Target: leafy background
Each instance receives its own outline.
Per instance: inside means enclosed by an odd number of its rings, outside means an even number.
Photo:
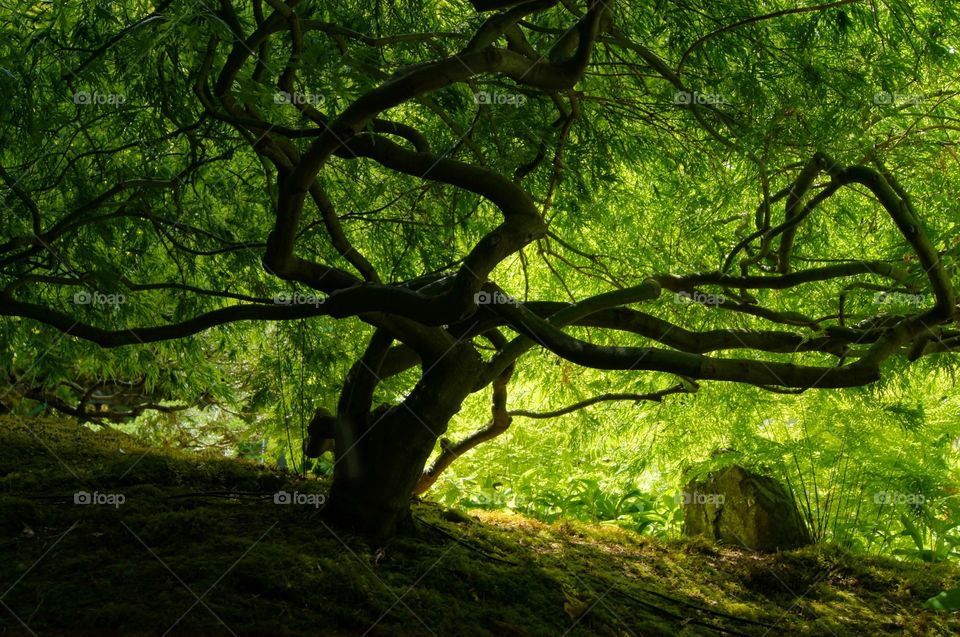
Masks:
[[[818,149],[850,164],[876,152],[907,189],[956,280],[957,236],[958,8],[947,2],[863,3],[757,22],[708,39],[685,58],[684,79],[704,95],[719,95],[731,123],[712,122],[713,134],[676,104],[673,88],[650,77],[637,53],[602,44],[580,89],[582,113],[564,146],[563,179],[549,215],[552,237],[502,265],[493,278],[519,299],[571,299],[638,282],[650,273],[713,270],[749,230],[767,180],[773,193]],[[459,459],[427,496],[449,505],[510,510],[548,520],[571,518],[615,524],[662,536],[678,533],[682,516],[675,496],[690,477],[736,461],[789,483],[817,538],[916,560],[960,558],[960,427],[955,360],[937,355],[910,364],[890,362],[881,383],[867,388],[783,396],[744,386],[707,384],[695,395],[670,397],[660,404],[605,403],[548,421],[516,417],[508,433]],[[177,3],[172,17],[145,24],[94,64],[79,70],[84,52],[153,10],[149,2],[0,4],[0,162],[58,220],[96,200],[108,185],[131,179],[175,180],[179,186],[82,214],[118,214],[108,222],[81,226],[61,247],[64,261],[91,292],[117,293],[125,281],[166,281],[260,298],[290,290],[263,273],[257,247],[271,227],[271,183],[245,141],[220,122],[202,122],[197,144],[171,134],[198,117],[190,78],[211,32],[230,40],[222,20],[202,3]],[[0,330],[0,372],[24,374],[56,393],[65,379],[97,380],[144,377],[146,388],[172,402],[206,397],[205,407],[173,415],[146,415],[127,426],[159,444],[218,449],[303,470],[298,441],[314,408],[334,405],[340,382],[370,333],[356,321],[317,320],[275,325],[235,324],[178,342],[103,350],[13,318]],[[498,217],[491,205],[450,188],[393,175],[369,163],[335,162],[323,179],[346,221],[352,241],[393,281],[451,267]],[[316,17],[371,34],[438,32],[446,36],[374,49],[349,42],[344,56],[333,39],[311,32],[300,71],[301,89],[335,112],[401,66],[454,51],[479,20],[465,2],[312,2]],[[422,129],[440,150],[476,156],[506,174],[532,159],[541,140],[556,144],[553,106],[542,96],[478,115],[471,91],[459,86],[403,108],[403,118]],[[883,259],[920,273],[879,204],[853,190],[839,194],[800,229],[797,255],[814,265],[840,259]],[[751,16],[791,7],[786,2],[728,2],[690,11],[681,2],[620,3],[617,24],[627,36],[676,61],[706,32]],[[607,391],[655,392],[673,379],[579,369],[545,352],[527,353],[509,389],[511,409],[549,410]],[[74,305],[75,286],[33,285],[17,291],[20,298],[63,309],[90,323],[133,326],[181,319],[219,306],[214,296],[139,291],[118,308]],[[760,301],[814,318],[835,314],[838,284],[824,282],[796,292],[760,291]],[[657,310],[691,329],[760,326],[762,319],[663,300]],[[488,396],[476,394],[464,407],[447,436],[457,440],[487,421]],[[297,121],[262,86],[251,82],[236,89],[283,124]],[[309,255],[344,266],[311,217],[301,239]],[[29,231],[29,221],[7,198],[0,214],[10,236]],[[123,96],[123,104],[80,108],[72,97],[79,91]],[[542,46],[567,24],[558,11],[537,16]],[[192,227],[252,248],[207,255],[208,239]],[[872,293],[852,292],[847,312],[854,318],[876,309]],[[582,327],[574,332],[597,342],[636,344],[640,337],[608,336]],[[390,400],[410,388],[410,375],[385,382],[380,400]],[[539,171],[525,183],[541,199],[548,188],[550,171]],[[507,82],[484,78],[470,90],[510,92]],[[168,216],[167,222],[145,224],[135,216],[138,209]],[[913,504],[888,503],[882,494],[912,495]],[[16,408],[32,414],[43,406],[25,401]],[[169,255],[174,243],[197,250]],[[793,360],[826,361],[814,352]],[[473,130],[468,145],[456,131]]]

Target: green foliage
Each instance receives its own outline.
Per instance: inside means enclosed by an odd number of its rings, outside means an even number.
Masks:
[[[675,86],[655,79],[637,51],[599,46],[591,70],[576,87],[581,114],[564,143],[561,180],[548,215],[552,236],[502,264],[491,278],[521,300],[568,300],[638,283],[651,273],[714,270],[750,230],[766,184],[771,193],[789,184],[797,166],[819,149],[851,164],[875,153],[908,190],[938,253],[956,281],[960,226],[955,213],[960,14],[951,2],[856,3],[717,29],[795,5],[741,0],[692,8],[676,3],[618,3],[616,23],[622,33],[667,59],[699,93],[722,96],[727,119],[702,122],[675,102]],[[275,218],[277,184],[243,136],[224,122],[202,116],[193,88],[209,42],[221,41],[211,67],[222,67],[234,35],[222,16],[199,3],[173,3],[169,15],[146,22],[87,65],[89,53],[153,10],[155,2],[0,3],[0,164],[39,205],[46,226],[106,214],[102,222],[77,225],[53,256],[38,256],[9,277],[27,276],[49,259],[71,283],[22,285],[15,298],[55,309],[95,326],[119,329],[184,321],[242,298],[267,302],[277,293],[310,291],[270,275],[260,261]],[[678,533],[681,517],[675,496],[686,480],[736,461],[788,483],[816,539],[871,552],[935,562],[959,557],[960,431],[955,359],[933,356],[887,363],[882,383],[872,388],[779,397],[752,387],[706,385],[695,395],[674,395],[657,404],[608,403],[545,421],[516,417],[508,434],[460,459],[430,495],[443,503],[616,525],[661,536]],[[247,454],[270,463],[282,454],[293,469],[304,469],[298,443],[315,408],[335,406],[344,377],[371,333],[359,319],[235,323],[176,341],[103,350],[25,319],[4,317],[0,334],[0,373],[66,400],[67,384],[139,380],[166,405],[203,403],[176,414],[148,414],[125,427],[155,444]],[[353,243],[391,283],[453,267],[499,219],[492,205],[476,195],[389,171],[374,163],[335,159],[320,177]],[[453,54],[482,19],[463,2],[422,2],[301,2],[298,12],[369,35],[440,34],[373,49],[359,41],[307,32],[296,87],[335,114],[406,65]],[[511,175],[547,143],[547,164],[523,183],[541,204],[551,186],[553,156],[560,138],[551,96],[534,94],[523,108],[478,109],[471,92],[519,90],[503,77],[481,77],[471,86],[454,86],[394,110],[403,121],[420,129],[443,154]],[[877,202],[853,190],[839,193],[799,227],[797,258],[812,267],[845,260],[878,260],[904,267],[912,290],[925,274]],[[606,392],[648,392],[663,388],[662,376],[585,370],[539,350],[525,355],[509,388],[509,408],[548,410]],[[789,291],[758,290],[757,301],[791,315],[833,320],[842,283],[833,280]],[[693,330],[770,328],[762,317],[667,301],[657,306],[664,318]],[[235,81],[235,97],[283,126],[304,126],[301,115],[277,101],[274,89],[242,73]],[[350,266],[325,236],[318,211],[309,209],[301,223],[303,255],[347,270]],[[29,210],[4,189],[0,242],[32,232]],[[545,52],[570,18],[561,7],[532,17],[531,46]],[[473,432],[490,414],[486,390],[470,397],[450,428],[453,439]],[[876,314],[873,290],[850,289],[844,310],[848,324]],[[605,345],[649,345],[652,338],[573,327],[569,332]],[[414,383],[417,370],[384,381],[375,402],[397,403]],[[76,304],[75,294],[127,295],[123,305]],[[111,186],[133,180],[172,183],[104,197]],[[784,353],[783,361],[834,364],[820,353]],[[199,290],[129,289],[129,284],[175,282]],[[48,409],[47,403],[25,399],[13,411],[34,415]],[[270,60],[285,60],[290,45],[280,38],[270,48]],[[236,19],[246,28],[254,26],[252,11],[245,4]],[[717,357],[756,355],[746,348]],[[84,106],[78,96],[106,99]]]
[[[550,521],[563,518],[616,523],[659,536],[678,534],[683,517],[675,496],[686,483],[729,464],[741,464],[789,485],[815,539],[859,550],[926,561],[960,558],[960,505],[957,493],[960,476],[960,433],[955,416],[960,408],[950,374],[923,368],[892,383],[870,389],[785,397],[748,389],[704,388],[697,394],[656,405],[602,404],[560,419],[568,428],[553,422],[516,418],[508,434],[457,462],[436,487],[438,501],[465,507],[508,509]],[[558,406],[555,397],[567,385],[553,377],[551,393],[533,391],[514,400],[525,408],[540,406],[544,411]],[[467,412],[459,431],[469,431],[478,417]],[[590,384],[585,378],[600,374],[581,373],[576,385]],[[568,401],[579,397],[571,391]]]
[[[679,507],[668,497],[656,498],[638,489],[624,490],[615,481],[543,475],[536,476],[540,469],[529,469],[506,484],[487,478],[479,480],[474,476],[445,479],[433,497],[440,503],[459,507],[498,510],[504,509],[548,522],[560,520],[577,520],[585,522],[614,525],[664,537],[666,528],[679,517]]]
[[[926,608],[939,611],[956,611],[960,610],[960,587],[946,590],[931,598],[923,605]]]

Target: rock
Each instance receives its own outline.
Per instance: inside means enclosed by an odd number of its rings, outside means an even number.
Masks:
[[[738,465],[732,465],[712,473],[704,481],[691,481],[682,495],[684,515],[684,535],[689,536],[704,536],[725,544],[766,552],[800,547],[811,543],[810,534],[790,493],[774,479],[753,473]]]

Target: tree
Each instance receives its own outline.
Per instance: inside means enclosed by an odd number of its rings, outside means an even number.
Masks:
[[[957,17],[940,6],[867,8],[848,0],[800,9],[745,2],[699,11],[663,2],[652,10],[616,2],[490,1],[397,8],[383,3],[220,2],[214,7],[166,0],[84,8],[38,4],[21,13],[4,12],[2,70],[13,96],[5,106],[0,176],[8,188],[0,256],[2,307],[5,322],[5,347],[36,337],[38,324],[104,348],[135,350],[187,338],[196,358],[216,359],[256,331],[231,332],[227,326],[302,320],[348,322],[365,346],[343,380],[337,404],[337,460],[327,514],[332,522],[381,539],[409,526],[409,494],[423,491],[458,454],[508,428],[507,389],[524,367],[524,354],[538,347],[587,368],[675,376],[666,389],[605,394],[596,399],[659,400],[708,380],[750,384],[781,392],[861,386],[877,381],[890,358],[954,352],[956,221],[916,210],[924,170],[950,157],[956,91],[956,62],[942,41]],[[468,395],[492,389],[491,421],[474,436],[455,444],[440,438]],[[378,388],[394,377],[408,384],[402,396],[378,404]],[[18,379],[32,367],[11,354],[8,372]],[[864,73],[848,69],[850,56],[877,61]],[[442,453],[424,474],[424,466],[440,440]],[[118,376],[144,364],[132,355]],[[145,391],[165,385],[154,370]],[[936,208],[943,201],[932,195],[920,208]],[[235,335],[237,341],[214,340],[217,331]],[[913,93],[896,93],[911,78]],[[290,287],[269,297],[279,281]]]

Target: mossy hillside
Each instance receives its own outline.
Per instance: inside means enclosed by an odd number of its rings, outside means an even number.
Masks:
[[[0,635],[145,635],[207,635],[563,635],[717,635],[719,630],[748,635],[951,635],[960,631],[959,618],[921,610],[922,601],[959,580],[953,565],[927,565],[858,556],[827,546],[765,556],[714,546],[701,541],[663,542],[614,527],[567,524],[548,525],[506,513],[455,514],[425,502],[415,507],[420,533],[377,548],[326,526],[313,505],[274,505],[275,490],[322,496],[328,485],[244,461],[149,447],[115,431],[91,430],[65,420],[0,418],[0,575],[5,605],[29,626],[29,631],[7,610],[0,611]],[[125,496],[121,506],[74,505],[72,494],[78,489]]]
[[[71,489],[103,487],[121,487],[142,484],[169,486],[202,485],[209,488],[217,486],[234,489],[255,489],[278,484],[276,472],[255,463],[226,458],[215,452],[192,454],[175,450],[152,447],[123,432],[99,427],[94,429],[53,418],[23,418],[0,416],[0,430],[4,443],[0,449],[0,493],[60,490],[71,493]]]

